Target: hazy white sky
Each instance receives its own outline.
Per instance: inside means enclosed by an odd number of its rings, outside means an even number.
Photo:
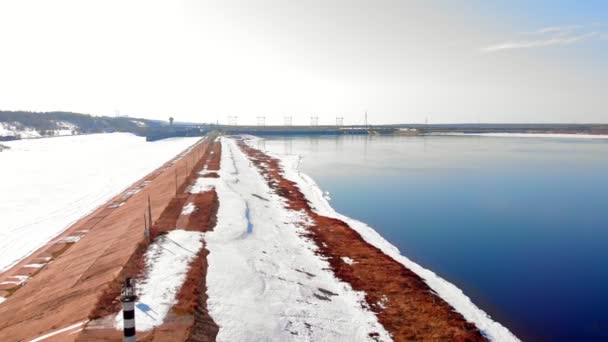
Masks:
[[[321,123],[334,123],[336,115],[344,117],[345,124],[360,124],[367,109],[371,123],[401,123],[432,122],[608,122],[608,7],[592,0],[584,7],[573,1],[540,1],[528,6],[527,1],[418,1],[394,0],[242,1],[148,0],[136,1],[2,0],[0,6],[0,109],[44,111],[63,110],[113,116],[116,110],[131,116],[165,119],[170,115],[181,121],[226,122],[229,115],[237,115],[239,124],[255,124],[257,116],[266,116],[266,124],[282,124],[284,115],[292,115],[294,124],[309,124],[311,115],[319,116]]]

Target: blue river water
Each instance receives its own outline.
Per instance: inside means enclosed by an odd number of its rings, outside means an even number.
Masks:
[[[330,192],[332,206],[341,213],[369,224],[400,250],[402,254],[460,287],[476,304],[523,340],[538,341],[608,341],[608,140],[455,136],[400,137],[361,136],[334,137],[271,137],[259,143],[261,148],[278,153],[298,154],[303,156],[301,169],[315,179],[323,189]]]

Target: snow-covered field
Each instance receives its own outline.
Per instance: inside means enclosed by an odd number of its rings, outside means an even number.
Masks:
[[[218,341],[370,341],[369,333],[376,332],[382,341],[387,341],[391,338],[372,312],[362,307],[364,300],[363,294],[354,290],[347,284],[336,279],[325,260],[314,254],[315,244],[301,236],[309,218],[303,213],[286,209],[284,200],[270,189],[261,175],[237,146],[234,140],[223,138],[220,179],[202,179],[195,188],[204,189],[214,186],[218,194],[219,204],[217,224],[213,231],[204,235],[209,250],[207,282],[208,306],[210,314],[219,327]]]
[[[475,136],[496,137],[519,138],[543,138],[566,139],[604,139],[608,140],[608,135],[582,134],[560,134],[538,133],[463,133],[454,132],[450,133],[432,133],[428,135],[453,136]]]
[[[126,133],[114,133],[3,142],[11,148],[0,153],[0,260],[0,272],[6,269],[43,245],[66,229],[71,224],[101,205],[196,142],[199,138],[176,138],[146,143],[145,138]]]
[[[279,155],[264,151],[269,155],[280,160],[284,171],[284,177],[296,183],[301,191],[311,203],[311,205],[316,212],[322,215],[339,219],[347,223],[362,236],[364,240],[376,247],[417,274],[442,298],[460,313],[466,320],[475,324],[483,334],[493,341],[518,341],[520,340],[505,327],[495,321],[473,303],[459,288],[440,277],[431,271],[424,268],[402,255],[398,249],[385,239],[372,228],[361,222],[340,214],[331,207],[325,194],[311,177],[298,171],[299,157],[292,155]]]

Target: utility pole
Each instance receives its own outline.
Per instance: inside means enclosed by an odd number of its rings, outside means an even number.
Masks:
[[[368,128],[368,115],[367,111],[365,111],[364,124],[365,127]]]
[[[284,125],[287,126],[292,126],[292,116],[285,116],[284,119]]]
[[[265,116],[258,116],[257,119],[257,125],[260,126],[265,126]]]
[[[336,117],[336,126],[343,126],[343,122],[344,118],[342,117]]]
[[[177,196],[178,192],[178,181],[177,168],[174,169],[175,179],[175,193]]]

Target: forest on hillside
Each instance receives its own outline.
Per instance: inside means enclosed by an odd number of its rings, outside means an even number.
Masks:
[[[66,112],[38,112],[16,111],[0,111],[0,123],[2,123],[7,127],[13,127],[16,131],[13,137],[18,139],[19,131],[29,130],[33,130],[42,136],[52,136],[57,130],[66,129],[72,130],[71,134],[105,133],[110,132],[127,132],[142,135],[151,127],[160,126],[161,122],[144,119],[125,117],[118,117],[96,116],[85,114]]]

